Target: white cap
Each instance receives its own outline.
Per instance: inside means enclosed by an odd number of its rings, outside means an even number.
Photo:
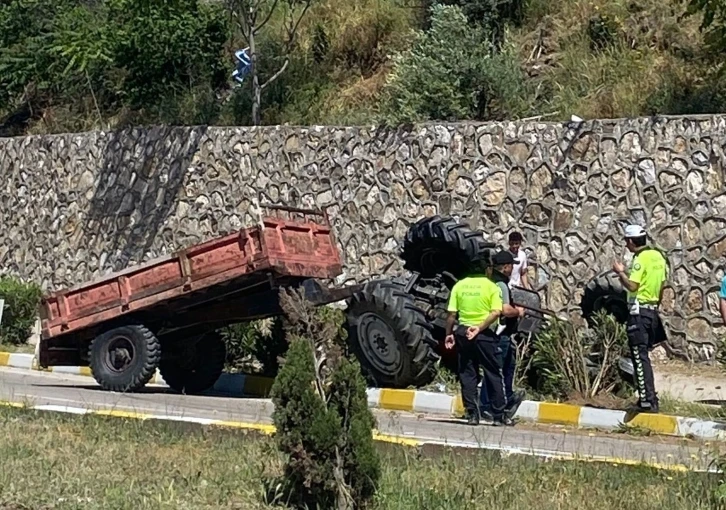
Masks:
[[[646,232],[644,228],[639,225],[629,225],[625,227],[625,238],[636,238],[645,236]]]

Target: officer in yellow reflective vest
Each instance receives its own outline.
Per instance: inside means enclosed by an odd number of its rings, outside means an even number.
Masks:
[[[457,348],[458,370],[462,392],[462,399],[467,415],[468,424],[477,426],[480,422],[477,387],[480,365],[484,371],[484,379],[482,383],[482,391],[489,391],[488,399],[491,404],[492,426],[510,425],[511,421],[504,416],[505,400],[500,341],[496,332],[503,305],[501,289],[486,274],[486,265],[482,261],[467,277],[460,280],[453,287],[449,298],[445,345],[447,349]]]
[[[668,275],[667,261],[661,252],[647,245],[646,232],[640,225],[628,225],[625,230],[626,247],[634,256],[629,272],[625,273],[625,266],[620,262],[614,263],[613,269],[618,275],[628,293],[628,302],[630,313],[627,325],[628,342],[635,372],[635,378],[639,399],[636,410],[642,412],[650,412],[657,413],[659,405],[655,389],[652,366],[649,357],[649,350],[666,339],[666,334],[658,310],[661,301],[663,287]]]

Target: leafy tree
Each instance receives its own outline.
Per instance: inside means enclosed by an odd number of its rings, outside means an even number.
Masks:
[[[78,2],[70,0],[11,0],[0,7],[0,110],[10,113],[4,124],[23,123],[29,116],[48,105],[66,104],[79,109],[90,96],[93,110],[100,120],[105,111],[122,108],[156,110],[162,104],[189,90],[201,87],[211,91],[225,85],[227,76],[222,53],[228,36],[224,11],[220,6],[196,0],[107,0],[91,2]]]
[[[387,84],[387,96],[382,111],[384,120],[390,123],[435,120],[488,119],[504,116],[515,116],[528,108],[516,102],[526,96],[524,79],[512,54],[507,51],[497,53],[491,39],[491,35],[485,28],[469,26],[466,17],[459,7],[435,5],[432,9],[430,30],[418,33],[411,49],[396,56],[395,66]]]
[[[261,94],[267,88],[284,73],[290,63],[290,55],[295,47],[298,29],[314,0],[226,0],[228,8],[236,21],[238,29],[248,45],[251,64],[250,72],[252,85],[252,118],[254,125],[259,125],[261,120]],[[261,80],[259,63],[261,56],[258,46],[258,36],[265,29],[276,14],[283,14],[284,42],[281,54],[282,62],[276,70],[264,80]]]
[[[507,23],[513,23],[518,25],[522,22],[524,10],[524,0],[440,0],[440,4],[460,7],[470,24],[476,25],[490,30],[495,47],[500,48],[504,42],[504,28]]]
[[[722,52],[726,50],[726,0],[688,0],[688,5],[686,11],[686,15],[694,15],[701,12],[703,16],[702,20],[701,28],[706,34],[706,43],[722,55]]]
[[[60,69],[52,53],[48,40],[54,29],[54,23],[58,13],[71,8],[69,0],[11,0],[0,5],[0,113],[4,110],[10,113],[10,117],[17,116],[19,122],[23,122],[35,111],[41,110],[49,101],[48,96],[60,90]]]
[[[176,0],[161,2],[150,2],[146,0],[111,0],[110,18],[117,27],[118,35],[114,50],[116,66],[124,71],[120,91],[132,105],[150,105],[165,95],[204,81],[213,88],[221,87],[227,80],[227,70],[222,56],[228,35],[223,9],[217,5],[193,0]]]
[[[366,385],[357,362],[348,360],[343,354],[342,319],[340,312],[324,308],[315,309],[305,302],[300,293],[283,291],[280,299],[286,314],[287,330],[291,342],[284,364],[273,385],[272,394],[275,410],[273,415],[279,448],[287,457],[284,478],[287,495],[285,499],[301,507],[351,509],[361,505],[374,494],[380,474],[380,462],[372,440],[372,430],[376,422],[367,404]]]

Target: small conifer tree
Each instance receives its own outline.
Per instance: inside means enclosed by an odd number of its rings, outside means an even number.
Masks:
[[[357,362],[346,359],[341,312],[327,308],[315,308],[305,301],[300,292],[282,290],[280,299],[285,315],[287,337],[291,343],[286,358],[272,388],[272,396],[275,407],[273,418],[277,431],[278,448],[287,456],[284,480],[290,503],[300,506],[349,510],[363,506],[374,494],[380,474],[380,462],[373,443],[372,432],[376,422],[367,405],[366,385]]]

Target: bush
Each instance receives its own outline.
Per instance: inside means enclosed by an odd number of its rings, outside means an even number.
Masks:
[[[47,108],[57,111],[68,109],[68,125],[58,125],[57,129],[84,129],[86,117],[103,124],[108,117],[129,109],[137,110],[131,119],[138,122],[147,114],[171,123],[181,119],[191,123],[209,120],[216,112],[215,92],[227,84],[229,68],[223,58],[224,45],[228,38],[226,16],[222,7],[193,0],[150,2],[146,0],[106,0],[102,2],[78,2],[67,0],[9,0],[0,7],[0,125],[5,111],[15,123],[28,123],[28,114]],[[12,134],[12,126],[0,126]]]
[[[0,277],[0,298],[5,301],[0,324],[0,343],[19,345],[26,343],[30,335],[38,314],[40,304],[41,294],[39,287],[31,283],[25,283],[10,277]]]
[[[599,13],[588,20],[587,30],[587,34],[590,41],[590,47],[593,52],[601,51],[613,44],[617,36],[617,26],[607,15]]]
[[[411,49],[396,56],[394,68],[387,81],[385,100],[382,109],[383,121],[390,124],[435,120],[448,120],[473,119],[486,120],[498,117],[516,117],[527,109],[521,106],[527,102],[516,100],[525,92],[524,79],[512,51],[496,52],[492,40],[492,36],[485,28],[467,25],[467,18],[458,7],[436,5],[432,8],[431,27],[428,31],[418,33]],[[491,110],[494,104],[500,105],[496,114]]]
[[[624,384],[619,374],[618,361],[621,356],[627,355],[627,338],[625,326],[619,323],[611,316],[601,311],[595,316],[593,328],[580,328],[569,322],[553,318],[533,342],[532,367],[537,390],[545,394],[558,398],[565,398],[575,395],[589,398],[617,391]]]
[[[272,397],[275,408],[273,415],[278,446],[287,457],[283,480],[285,500],[299,507],[351,509],[361,505],[374,494],[380,475],[380,462],[373,444],[372,433],[375,420],[367,405],[366,385],[357,362],[348,360],[344,355],[344,337],[342,333],[342,314],[338,311],[325,308],[315,309],[305,302],[301,294],[282,291],[281,299],[286,315],[286,329],[291,342],[284,364],[275,380],[272,390]]]
[[[280,364],[280,358],[285,355],[288,345],[286,341],[281,318],[272,318],[236,324],[223,328],[220,332],[226,344],[227,354],[225,369],[228,372],[239,372],[259,374],[273,377],[277,375]]]

